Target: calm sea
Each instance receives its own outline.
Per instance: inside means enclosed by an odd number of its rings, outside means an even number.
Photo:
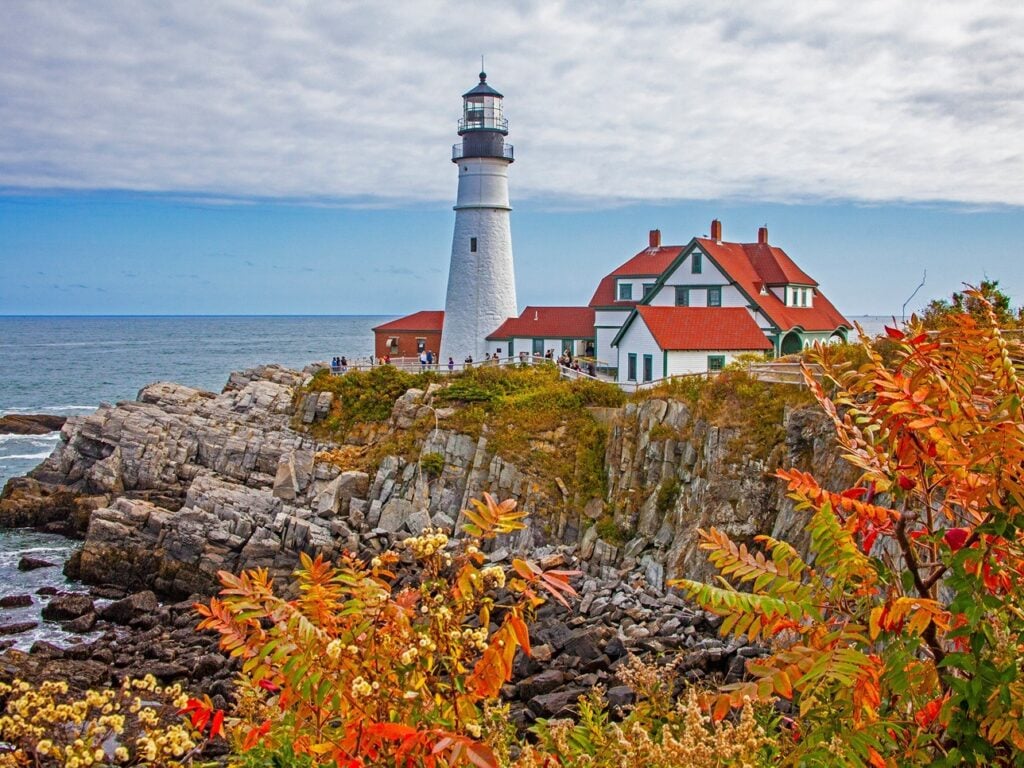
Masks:
[[[0,317],[0,413],[53,413],[68,416],[89,413],[101,403],[135,399],[139,388],[164,379],[219,392],[231,371],[274,362],[297,368],[343,354],[352,359],[371,355],[373,347],[372,327],[391,318],[376,316],[235,316],[227,317]],[[25,473],[48,456],[58,440],[57,433],[38,437],[0,435],[0,486],[10,477]]]

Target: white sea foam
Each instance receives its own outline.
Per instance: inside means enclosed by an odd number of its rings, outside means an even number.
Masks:
[[[0,461],[7,460],[21,460],[44,459],[50,455],[50,450],[33,454],[13,454],[4,456],[0,456]]]
[[[93,411],[97,409],[98,405],[72,405],[64,404],[62,405],[45,405],[34,408],[12,408],[0,410],[0,416],[5,415],[28,414],[44,414],[56,412],[83,411]]]
[[[44,445],[58,442],[60,439],[60,432],[56,431],[39,435],[5,434],[0,434],[0,447],[10,444]]]

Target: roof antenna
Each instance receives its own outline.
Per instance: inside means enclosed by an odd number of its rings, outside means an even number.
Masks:
[[[485,80],[486,76],[485,68],[484,63],[484,54],[481,54],[481,66],[480,77],[481,81]]]

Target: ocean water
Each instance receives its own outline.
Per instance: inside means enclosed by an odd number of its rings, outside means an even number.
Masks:
[[[157,381],[172,381],[219,392],[231,371],[274,362],[299,369],[314,361],[325,361],[340,355],[358,359],[373,354],[372,327],[388,320],[390,316],[234,316],[226,317],[0,317],[0,413],[51,413],[68,416],[89,413],[101,403],[135,399],[140,388]],[[47,457],[59,440],[58,432],[42,436],[0,435],[0,484],[31,469]]]

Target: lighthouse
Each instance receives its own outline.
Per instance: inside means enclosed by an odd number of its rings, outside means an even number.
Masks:
[[[513,146],[504,142],[509,130],[503,112],[503,95],[487,84],[486,72],[480,72],[478,84],[463,95],[463,114],[458,124],[461,141],[453,146],[452,161],[458,167],[458,188],[440,355],[442,362],[451,357],[460,364],[468,355],[479,361],[485,356],[485,337],[506,320],[518,314],[515,288],[508,186],[508,170],[513,161]]]

